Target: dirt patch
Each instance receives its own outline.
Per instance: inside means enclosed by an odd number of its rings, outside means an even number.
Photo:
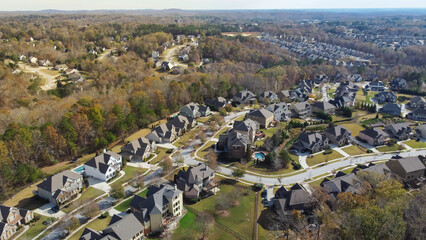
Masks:
[[[215,214],[221,217],[228,217],[230,215],[229,211],[225,210],[218,210],[214,213],[217,213]]]
[[[239,204],[241,203],[237,200],[233,201],[231,204],[233,207],[241,205]]]

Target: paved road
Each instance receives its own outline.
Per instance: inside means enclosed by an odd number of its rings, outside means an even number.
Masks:
[[[327,84],[324,84],[322,88],[323,102],[328,102],[329,100],[327,92]]]

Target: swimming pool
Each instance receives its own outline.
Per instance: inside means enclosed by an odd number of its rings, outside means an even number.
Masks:
[[[262,160],[262,162],[265,158],[265,154],[262,152],[258,152],[256,153],[255,154],[255,159],[258,160]]]
[[[83,171],[84,173],[85,169],[84,165],[82,165],[78,167],[73,170],[73,171],[77,173],[82,174]]]

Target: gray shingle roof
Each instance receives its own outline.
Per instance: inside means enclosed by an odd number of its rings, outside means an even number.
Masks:
[[[61,189],[67,181],[68,179],[69,178],[74,180],[82,177],[78,174],[69,170],[67,170],[60,173],[47,177],[44,181],[37,185],[39,187],[47,191],[52,193],[59,189]]]

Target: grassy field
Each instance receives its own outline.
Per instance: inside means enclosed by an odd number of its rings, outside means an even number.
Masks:
[[[70,213],[82,204],[92,200],[105,193],[105,192],[96,188],[90,187],[89,187],[82,193],[80,198],[76,200],[67,207],[62,208],[61,210],[66,213]]]
[[[204,159],[207,154],[212,146],[217,142],[213,141],[208,141],[204,147],[200,149],[197,153],[197,156]]]
[[[361,146],[356,145],[352,145],[352,146],[342,148],[342,150],[346,152],[347,154],[352,155],[357,155],[366,154],[366,152],[367,150]]]
[[[426,148],[426,143],[424,142],[414,140],[410,140],[405,142],[403,142],[407,145],[412,148]]]
[[[396,151],[403,150],[406,148],[402,147],[402,149],[398,149],[401,147],[397,144],[393,145],[395,146],[386,146],[388,145],[384,146],[378,147],[376,149],[381,152],[385,152]]]
[[[352,136],[358,136],[360,131],[365,130],[365,128],[359,124],[357,123],[340,123],[337,125],[342,126],[346,128],[352,132]]]
[[[214,137],[215,138],[219,138],[220,135],[225,133],[230,129],[232,128],[230,127],[225,127],[219,131]]]
[[[372,103],[371,99],[375,97],[373,96],[379,92],[373,91],[368,91],[368,94],[366,95],[364,95],[363,91],[361,89],[357,92],[356,96],[356,100],[359,101],[363,102]]]
[[[104,230],[108,225],[111,220],[111,216],[101,219],[99,218],[89,223],[84,227],[78,231],[73,233],[69,239],[72,240],[78,240],[83,232],[85,228],[92,228],[90,229],[101,231],[99,230]]]
[[[128,209],[133,198],[134,197],[130,198],[124,201],[115,207],[116,210],[122,212],[126,211]],[[138,195],[142,197],[146,197],[146,193],[148,192],[148,189],[145,189],[145,190],[137,194]]]
[[[40,72],[42,72],[49,75],[54,77],[55,76],[60,75],[59,71],[55,71],[46,69],[40,69]]]
[[[7,206],[13,206],[26,209],[33,210],[45,204],[45,202],[41,201],[37,200],[39,199],[34,198],[33,190],[37,190],[37,186],[35,186],[41,182],[42,181],[40,181],[36,183],[28,187],[27,187],[20,191],[16,194],[10,199],[2,203],[3,204]]]
[[[201,117],[197,119],[197,122],[204,123],[208,122],[210,118],[209,116],[205,117]]]
[[[155,164],[161,161],[164,157],[170,155],[167,152],[168,149],[163,148],[159,147],[158,147],[156,151],[157,156],[153,159],[148,162],[151,164]]]
[[[125,175],[113,183],[112,184],[111,186],[121,185],[138,176],[142,174],[147,171],[147,169],[134,167],[128,166],[126,166],[123,170],[125,173]]]
[[[215,216],[216,221],[238,233],[243,236],[247,239],[252,239],[253,225],[255,220],[254,215],[255,193],[250,190],[244,190],[249,194],[245,195],[243,194],[239,201],[241,205],[233,207],[229,210],[229,216],[224,217],[220,216]],[[232,185],[221,185],[219,193],[216,195],[203,200],[190,206],[199,212],[206,211],[213,211],[214,213],[216,200],[220,198],[225,194],[232,192],[236,187]]]
[[[336,151],[334,151],[330,154],[327,154],[325,155],[321,153],[315,155],[311,158],[308,157],[306,160],[308,165],[311,166],[313,166],[324,162],[329,161],[340,158],[344,157],[343,155]]]
[[[49,226],[42,223],[47,219],[50,217],[40,215],[40,219],[36,222],[31,224],[29,229],[22,235],[21,236],[22,239],[32,239]]]

